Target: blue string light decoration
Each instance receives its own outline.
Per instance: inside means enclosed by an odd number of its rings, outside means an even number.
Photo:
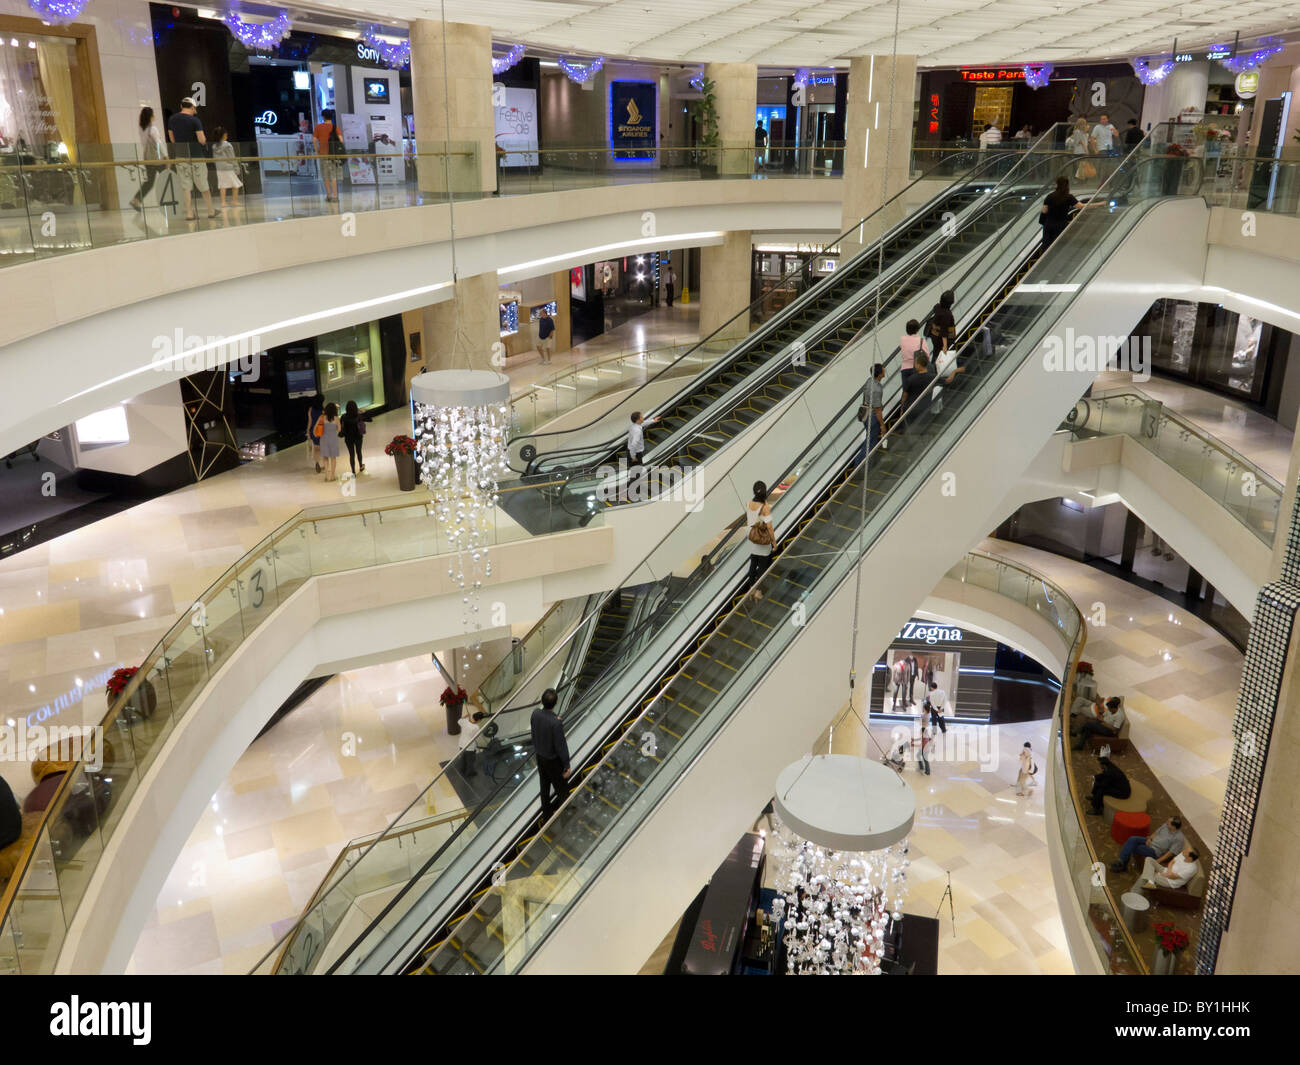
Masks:
[[[521,61],[525,53],[525,45],[517,44],[509,48],[505,55],[492,57],[492,71],[494,75],[499,75],[511,69]]]
[[[263,23],[249,23],[240,18],[238,14],[232,11],[227,13],[222,20],[235,38],[247,48],[257,51],[274,51],[283,40],[289,35],[292,25],[288,12],[281,10],[272,21]]]
[[[410,63],[410,40],[391,42],[380,37],[377,28],[369,25],[364,32],[363,37],[367,45],[376,51],[385,65],[392,69],[401,69]]]
[[[793,81],[795,86],[799,88],[805,88],[808,84],[812,76],[810,68],[799,68],[796,72]]]
[[[595,58],[586,64],[573,63],[563,57],[559,57],[557,61],[559,66],[570,80],[578,84],[584,84],[603,68],[604,58],[600,57]]]
[[[1239,74],[1257,69],[1264,61],[1283,50],[1284,46],[1282,42],[1274,37],[1262,37],[1258,39],[1256,49],[1246,55],[1234,56],[1220,60],[1221,65],[1234,74]]]
[[[1049,62],[1040,64],[1026,64],[1023,69],[1025,84],[1035,91],[1048,86],[1054,67]]]
[[[34,12],[44,21],[54,24],[64,24],[69,23],[80,17],[88,4],[88,0],[27,0],[29,8]]]
[[[689,80],[689,84],[692,89],[698,92],[702,92],[704,87],[705,74],[702,70],[694,75]]]
[[[1142,56],[1131,60],[1131,64],[1139,81],[1146,86],[1162,83],[1176,65],[1172,57],[1162,60],[1158,66],[1151,67],[1151,57]]]

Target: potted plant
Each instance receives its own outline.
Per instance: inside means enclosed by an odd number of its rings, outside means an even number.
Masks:
[[[1171,975],[1176,971],[1178,955],[1190,945],[1190,938],[1187,932],[1168,922],[1157,922],[1152,925],[1157,938],[1156,954],[1152,970],[1153,975]]]
[[[699,125],[698,147],[706,150],[700,153],[699,169],[706,175],[716,174],[718,170],[718,154],[715,149],[720,146],[719,121],[715,89],[717,84],[706,76],[701,79],[700,86],[702,95],[696,110],[696,115]]]
[[[450,735],[459,735],[460,731],[459,721],[461,716],[462,707],[468,699],[468,694],[462,687],[454,687],[446,687],[440,697],[440,701],[445,708],[448,733]]]
[[[128,721],[137,716],[146,720],[152,717],[157,705],[156,691],[150,681],[146,678],[140,684],[124,707],[123,712]],[[108,705],[111,709],[121,697],[138,671],[138,667],[121,667],[113,671],[106,684],[106,693]]]
[[[410,436],[400,434],[393,437],[383,451],[394,458],[400,491],[413,491],[416,486],[416,471],[415,454],[417,447],[416,441]]]

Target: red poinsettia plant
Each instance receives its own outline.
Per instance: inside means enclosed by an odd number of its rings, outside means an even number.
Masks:
[[[464,703],[468,698],[468,694],[463,688],[459,687],[453,688],[449,686],[443,692],[440,697],[440,703],[445,706],[458,706]]]
[[[115,697],[120,695],[125,690],[131,679],[138,671],[138,667],[120,667],[113,672],[106,683],[106,690],[108,694]]]
[[[1156,922],[1152,926],[1161,948],[1168,953],[1177,954],[1189,946],[1190,938],[1187,932],[1168,922]]]
[[[384,447],[385,454],[391,456],[399,453],[408,454],[414,454],[417,447],[417,442],[409,436],[400,434],[393,437],[389,444]]]

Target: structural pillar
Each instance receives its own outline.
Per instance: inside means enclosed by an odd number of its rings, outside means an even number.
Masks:
[[[748,314],[737,314],[747,308],[751,301],[752,250],[750,231],[727,232],[721,245],[706,246],[701,249],[701,278],[699,330],[702,338],[708,338],[716,329],[721,331],[709,341],[729,346],[730,342],[745,337],[750,330]]]
[[[706,65],[705,76],[713,81],[718,123],[719,146],[718,171],[720,175],[751,174],[754,169],[754,130],[756,122],[757,90],[757,65],[745,63],[714,63]]]
[[[436,196],[486,194],[496,190],[495,124],[492,102],[491,30],[487,27],[417,18],[410,25],[412,92],[417,148],[420,157],[417,167],[420,190]],[[447,64],[444,78],[444,56]]]
[[[874,213],[910,181],[916,66],[915,55],[875,55],[852,58],[849,73],[843,178],[842,231],[855,230],[841,241],[841,262],[845,261],[907,213],[903,203],[894,203],[888,211]],[[858,223],[872,215],[866,225]]]
[[[1269,582],[1262,587],[1256,604],[1233,726],[1234,743],[1218,836],[1206,891],[1197,957],[1198,973],[1265,973],[1294,974],[1300,972],[1300,791],[1294,783],[1300,774],[1300,588],[1300,518],[1295,485],[1300,472],[1300,434],[1292,451],[1286,495],[1280,510]]]
[[[467,369],[500,371],[501,365],[492,361],[495,351],[505,351],[493,347],[500,342],[499,289],[497,276],[495,272],[460,278],[455,281],[455,298],[424,308],[422,314],[422,346],[426,364],[430,370]]]

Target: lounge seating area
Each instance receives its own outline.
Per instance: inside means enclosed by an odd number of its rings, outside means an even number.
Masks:
[[[1123,873],[1110,869],[1130,836],[1148,837],[1181,811],[1141,755],[1140,732],[1136,740],[1130,735],[1131,721],[1126,717],[1116,737],[1094,736],[1081,745],[1072,742],[1067,759],[1072,775],[1071,786],[1084,820],[1091,849],[1097,862],[1104,864],[1109,891],[1128,922],[1132,936],[1149,969],[1155,969],[1157,939],[1153,929],[1156,923],[1171,923],[1187,933],[1191,944],[1176,956],[1175,974],[1193,974],[1201,919],[1201,905],[1213,853],[1195,828],[1182,818],[1181,831],[1187,843],[1198,853],[1199,873],[1180,888],[1148,883],[1139,891],[1144,862],[1137,856]],[[1107,793],[1102,799],[1102,812],[1096,816],[1090,812],[1094,776],[1103,768],[1100,756],[1108,746],[1108,760],[1127,780],[1130,792],[1125,799]],[[1082,661],[1076,673],[1072,716],[1077,733],[1080,716],[1090,714],[1101,701],[1090,665]],[[1102,901],[1091,906],[1090,919],[1104,942],[1115,943],[1123,932],[1115,926],[1115,912]],[[1124,898],[1135,893],[1144,896],[1149,908],[1125,906]]]

